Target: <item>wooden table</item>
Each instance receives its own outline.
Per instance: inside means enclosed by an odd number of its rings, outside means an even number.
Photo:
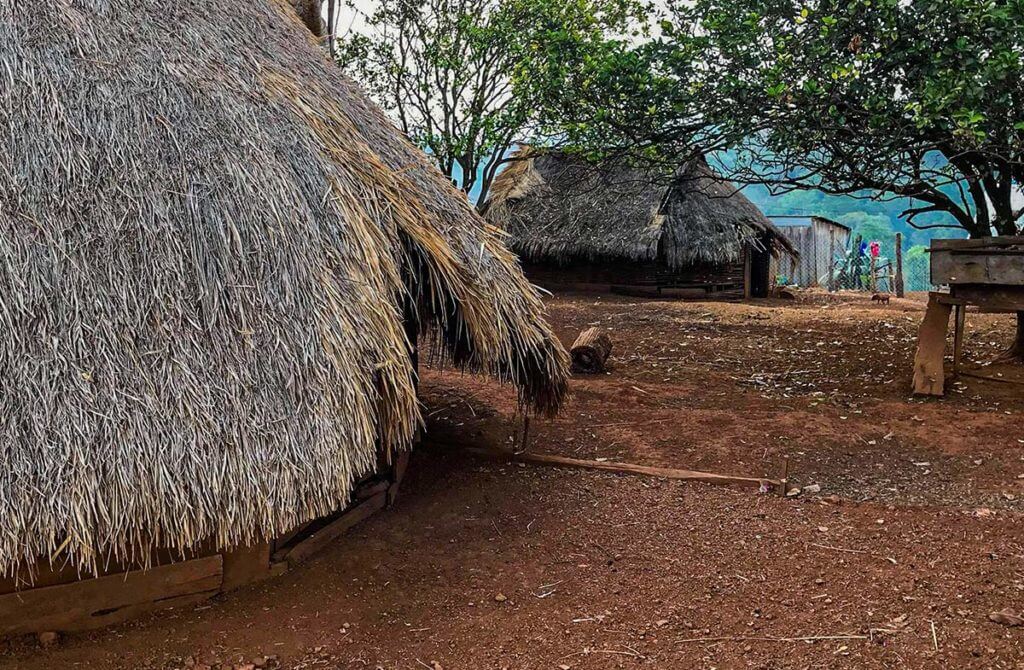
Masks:
[[[960,374],[966,310],[970,304],[989,312],[1024,312],[1024,237],[999,237],[966,240],[933,240],[930,250],[931,282],[935,285],[949,285],[949,292],[936,291],[930,293],[926,314],[920,329],[914,367],[913,389],[915,394],[940,396],[944,394],[944,361],[949,319],[955,313],[953,376]]]

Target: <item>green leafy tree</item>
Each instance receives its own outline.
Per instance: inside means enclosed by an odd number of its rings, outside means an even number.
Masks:
[[[866,190],[878,197],[905,197],[917,202],[903,213],[912,224],[922,214],[942,212],[955,224],[975,236],[1018,233],[1022,211],[1013,209],[1013,185],[1024,182],[1024,3],[989,0],[823,0],[807,2],[788,0],[700,0],[693,6],[675,12],[702,35],[686,37],[687,49],[695,38],[707,60],[716,64],[701,75],[701,84],[719,100],[728,100],[709,119],[726,140],[737,144],[744,154],[737,168],[740,177],[763,180],[784,188],[814,188],[830,193],[855,195]]]
[[[359,28],[338,39],[335,52],[338,62],[390,113],[404,132],[430,154],[444,173],[467,193],[474,192],[482,204],[501,164],[506,161],[515,142],[538,139],[541,127],[556,127],[550,120],[552,110],[544,106],[549,86],[561,79],[572,58],[584,59],[603,50],[605,41],[641,29],[636,19],[647,9],[641,0],[377,0],[369,13],[360,13],[353,3],[348,6]]]
[[[770,184],[775,191],[811,190],[858,197],[911,199],[912,205],[902,214],[914,225],[964,228],[973,236],[1018,233],[1024,208],[1014,208],[1013,190],[1024,181],[1024,3],[1017,0],[672,0],[659,38],[595,62],[570,80],[563,106],[582,110],[567,130],[587,150],[603,134],[607,149],[676,162],[696,150],[731,149],[730,160],[719,166],[737,182]],[[600,110],[603,100],[629,102]]]
[[[888,217],[877,215],[872,215],[861,212],[852,212],[839,217],[838,221],[850,227],[854,236],[859,236],[868,242],[875,241],[880,243],[883,254],[890,257],[894,254],[895,244],[895,231]]]

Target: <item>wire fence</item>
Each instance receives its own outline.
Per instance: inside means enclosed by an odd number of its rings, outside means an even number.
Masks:
[[[907,245],[899,233],[894,240],[878,241],[851,237],[850,232],[844,229],[838,237],[833,229],[795,228],[782,228],[798,253],[797,257],[786,253],[773,260],[772,275],[777,285],[817,286],[832,291],[846,290],[900,294],[932,290],[928,254],[924,247]]]

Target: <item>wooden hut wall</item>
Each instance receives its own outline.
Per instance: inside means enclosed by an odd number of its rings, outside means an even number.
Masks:
[[[849,229],[826,219],[812,217],[811,226],[814,230],[815,250],[815,275],[818,284],[827,285],[834,254],[847,248],[851,233]]]
[[[817,272],[816,251],[814,237],[814,228],[810,226],[785,226],[780,228],[783,234],[799,254],[794,270],[790,270],[790,264],[785,262],[780,264],[779,272],[789,277],[790,281],[800,286],[811,286],[816,285]]]
[[[577,290],[639,295],[659,295],[669,297],[702,297],[711,295],[718,298],[742,298],[744,294],[744,264],[742,259],[728,265],[697,264],[674,269],[660,263],[616,260],[603,262],[577,262],[565,264],[543,263],[524,263],[523,268],[530,281],[549,290]]]
[[[90,630],[126,621],[146,613],[173,607],[190,606],[239,587],[279,575],[330,543],[342,532],[394,501],[408,462],[408,452],[401,452],[387,465],[383,456],[377,472],[367,475],[355,485],[350,504],[332,515],[306,523],[280,537],[254,545],[219,551],[211,540],[183,553],[164,549],[153,551],[145,561],[141,558],[128,562],[112,561],[101,564],[96,574],[82,574],[71,564],[62,561],[60,555],[39,559],[34,566],[22,565],[12,574],[0,575],[0,639],[14,635],[47,631],[69,631]]]
[[[789,277],[792,282],[800,286],[815,286],[827,284],[832,254],[840,252],[848,246],[850,237],[850,230],[825,219],[813,217],[810,225],[800,226],[785,226],[779,227],[783,234],[800,255],[795,264],[795,270],[791,270],[791,259],[778,263],[778,272]]]

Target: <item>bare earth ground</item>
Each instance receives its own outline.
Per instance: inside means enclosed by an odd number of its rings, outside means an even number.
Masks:
[[[531,451],[756,476],[778,476],[788,456],[792,480],[821,486],[821,494],[790,499],[695,484],[476,460],[458,451],[457,445],[510,447],[522,425],[509,390],[475,376],[429,370],[423,377],[430,443],[416,453],[400,501],[291,574],[202,605],[100,632],[66,637],[47,650],[26,639],[8,642],[0,667],[35,669],[235,667],[328,668],[1024,668],[1023,628],[1008,628],[987,620],[993,610],[1024,608],[1024,386],[966,378],[942,401],[909,398],[913,342],[924,304],[914,299],[878,307],[859,297],[810,294],[796,303],[671,303],[588,296],[551,298],[551,319],[566,345],[589,324],[607,327],[616,341],[611,374],[573,380],[574,397],[560,418],[531,422]],[[1009,317],[970,313],[967,358],[986,361],[1008,344],[1013,327]],[[992,366],[984,374],[1020,379],[1020,368]]]

